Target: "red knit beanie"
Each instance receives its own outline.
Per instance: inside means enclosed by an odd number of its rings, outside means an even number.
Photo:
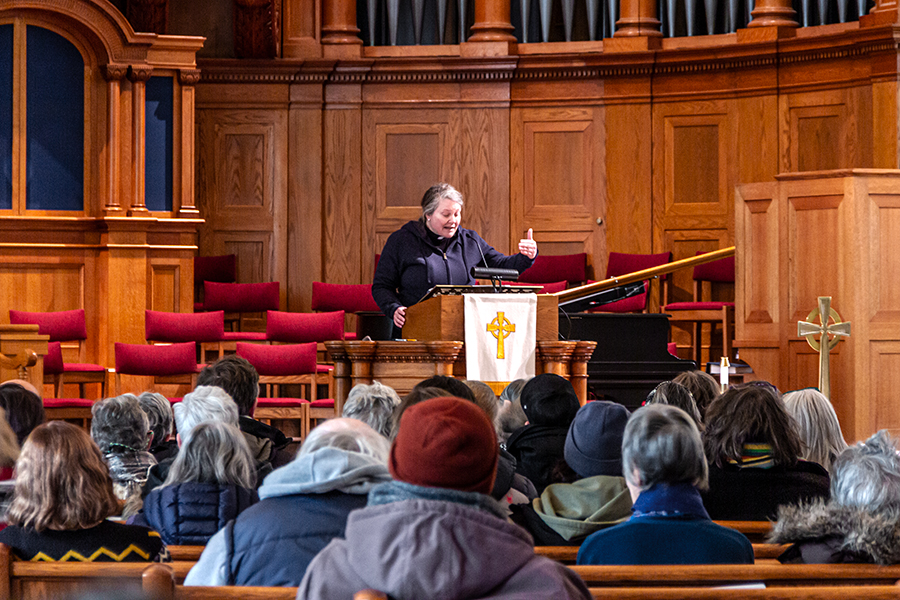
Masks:
[[[405,410],[401,418],[398,433],[391,449],[389,471],[395,479],[416,485],[490,494],[494,483],[499,453],[499,446],[494,428],[481,408],[469,401],[451,397],[438,397],[421,402]]]

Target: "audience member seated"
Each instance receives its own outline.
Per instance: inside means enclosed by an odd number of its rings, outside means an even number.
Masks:
[[[517,462],[517,472],[529,479],[534,485],[538,494],[541,494],[546,486],[553,482],[552,473],[564,457],[565,440],[570,426],[580,406],[577,396],[570,382],[559,375],[544,373],[530,379],[523,388],[520,396],[521,406],[528,420],[527,424],[514,432],[507,441],[507,449]]]
[[[252,454],[259,465],[258,471],[263,464],[267,464],[274,468],[289,460],[288,456],[278,458],[278,452],[286,447],[291,442],[281,431],[276,428],[253,419],[259,393],[259,376],[255,368],[245,359],[235,355],[228,355],[201,369],[197,382],[197,386],[216,386],[225,390],[238,406],[240,415],[239,426],[245,437]]]
[[[195,426],[183,445],[170,469],[165,483],[148,494],[143,504],[143,511],[132,521],[136,524],[149,526],[160,534],[165,545],[205,545],[212,536],[256,501],[254,463],[242,434],[237,427],[217,421],[204,421]]]
[[[704,494],[704,505],[713,520],[759,520],[774,519],[779,505],[829,496],[829,474],[818,464],[799,460],[802,448],[793,420],[787,412],[776,388],[767,382],[755,381],[750,383],[733,386],[713,402],[707,410],[703,435],[706,456],[709,462],[709,488]]]
[[[159,393],[151,392],[144,392],[137,398],[141,408],[147,416],[152,437],[149,451],[158,462],[175,456],[179,450],[176,440],[171,438],[173,427],[173,419],[172,406],[168,399]]]
[[[488,384],[482,381],[474,380],[466,380],[465,383],[471,390],[477,404],[483,408],[496,429],[500,403],[497,396]]]
[[[566,437],[563,467],[573,472],[565,479],[572,479],[572,483],[555,483],[547,486],[541,496],[531,504],[513,507],[513,521],[525,527],[532,535],[537,545],[579,545],[592,533],[623,521],[631,515],[631,499],[622,474],[621,452],[623,435],[629,416],[627,409],[620,404],[607,401],[594,401],[580,407]]]
[[[185,581],[186,585],[298,586],[310,561],[334,538],[343,537],[349,512],[366,506],[368,492],[373,486],[391,480],[387,468],[389,442],[365,423],[354,419],[338,418],[329,420],[313,429],[301,446],[292,462],[272,472],[265,480],[259,490],[261,501],[245,511],[210,540],[195,567],[191,569]]]
[[[0,408],[0,531],[6,526],[6,514],[13,495],[15,482],[14,475],[14,467],[19,454],[19,446],[15,434],[7,422],[4,409]]]
[[[663,404],[651,404],[634,411],[625,428],[622,449],[622,468],[634,506],[631,518],[626,522],[597,532],[588,537],[578,552],[577,565],[606,564],[631,565],[661,564],[752,564],[754,560],[753,548],[749,540],[739,532],[713,523],[704,507],[699,491],[708,485],[708,468],[699,431],[693,418],[680,408]]]
[[[148,451],[151,433],[147,416],[141,409],[137,397],[129,393],[96,402],[92,407],[91,436],[103,453],[111,475],[116,496],[121,500],[126,502],[134,496],[140,496],[141,489],[147,481],[149,469],[158,463]]]
[[[484,406],[477,399],[469,386],[457,379],[446,376],[434,376],[420,382],[404,397],[394,413],[393,436],[397,433],[402,415],[406,409],[425,400],[449,395],[470,401],[478,405],[490,420],[496,413],[491,412],[492,405],[486,401]],[[517,472],[516,459],[506,450],[501,449],[494,486],[490,494],[496,500],[505,501],[507,505],[527,503],[537,497],[537,492],[531,481]]]
[[[204,421],[215,420],[237,427],[239,418],[237,406],[228,393],[218,386],[198,386],[191,392],[185,395],[182,400],[173,406],[174,419],[176,428],[176,441],[179,446],[190,436],[190,432],[195,426]],[[142,497],[146,498],[147,494],[154,489],[162,485],[167,480],[169,471],[177,456],[162,461],[150,469],[147,481],[142,490]],[[267,471],[261,475],[260,468],[269,469],[268,463],[256,464],[257,483]]]
[[[300,585],[297,599],[348,598],[361,589],[376,589],[397,600],[429,598],[471,598],[588,599],[592,597],[581,578],[556,561],[535,555],[531,538],[523,529],[506,521],[504,507],[487,495],[493,487],[499,448],[493,426],[480,408],[463,399],[446,397],[427,400],[405,409],[390,455],[389,468],[394,480],[377,486],[369,493],[368,505],[349,514],[344,538],[336,538],[312,560]]]
[[[815,388],[808,388],[786,393],[782,399],[788,412],[794,419],[803,447],[800,457],[805,460],[817,463],[830,472],[831,466],[836,457],[847,448],[836,413],[829,399]]]
[[[10,546],[15,557],[21,560],[42,561],[96,561],[133,562],[166,560],[167,553],[158,534],[143,527],[114,523],[106,519],[118,512],[118,504],[108,469],[101,452],[85,431],[74,425],[61,421],[52,421],[36,428],[25,442],[16,465],[17,474],[14,499],[7,514],[8,527],[0,532],[0,543]]]
[[[9,380],[0,384],[0,407],[6,411],[6,419],[15,434],[20,447],[33,429],[44,422],[45,414],[40,393],[31,383],[24,380]]]
[[[509,383],[501,393],[499,398],[500,406],[498,413],[498,433],[501,444],[501,448],[505,449],[508,439],[513,432],[527,424],[527,418],[521,407],[520,394],[527,380],[523,379],[518,379]]]
[[[680,373],[671,380],[684,386],[691,392],[701,416],[701,422],[703,421],[707,409],[714,399],[720,395],[720,383],[715,380],[711,375],[701,370],[688,370]]]
[[[342,416],[359,420],[367,424],[386,438],[390,438],[392,425],[392,417],[395,409],[401,402],[399,395],[391,388],[376,381],[371,384],[357,384],[351,389],[343,406]]]
[[[884,565],[900,563],[900,464],[895,441],[883,430],[868,439],[849,447],[837,457],[832,467],[831,498],[827,502],[822,499],[781,507],[778,513],[778,519],[769,537],[770,543],[793,543],[778,559],[783,563],[875,563]]]
[[[644,405],[653,404],[663,404],[675,406],[685,411],[694,421],[698,428],[702,430],[702,422],[701,415],[691,392],[683,385],[670,381],[664,381],[651,391],[645,400]]]

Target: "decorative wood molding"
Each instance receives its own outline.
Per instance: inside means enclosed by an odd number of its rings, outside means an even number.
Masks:
[[[146,83],[152,76],[154,68],[147,65],[130,65],[128,72],[128,79],[133,82],[137,82]]]
[[[201,78],[201,73],[200,69],[180,69],[178,72],[178,80],[181,85],[186,86],[192,86],[197,84]]]
[[[118,81],[124,79],[128,72],[128,66],[121,64],[111,64],[102,65],[101,71],[105,80],[108,81]]]

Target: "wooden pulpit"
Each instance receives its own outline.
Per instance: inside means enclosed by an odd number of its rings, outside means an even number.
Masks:
[[[43,390],[43,357],[47,354],[49,337],[38,333],[38,325],[14,325],[0,324],[0,382],[16,379],[23,379],[30,382],[39,390]]]

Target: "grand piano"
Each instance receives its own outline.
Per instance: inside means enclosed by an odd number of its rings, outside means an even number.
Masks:
[[[602,309],[602,305],[643,290],[643,281],[675,270],[718,259],[735,253],[732,247],[572,289],[557,293],[559,305],[559,338],[565,340],[589,340],[597,342],[597,346],[587,365],[587,382],[589,398],[616,401],[633,410],[640,406],[650,391],[663,381],[670,380],[681,372],[698,368],[694,361],[680,359],[667,352],[670,329],[668,316],[664,314],[624,314],[579,312],[589,308]]]

